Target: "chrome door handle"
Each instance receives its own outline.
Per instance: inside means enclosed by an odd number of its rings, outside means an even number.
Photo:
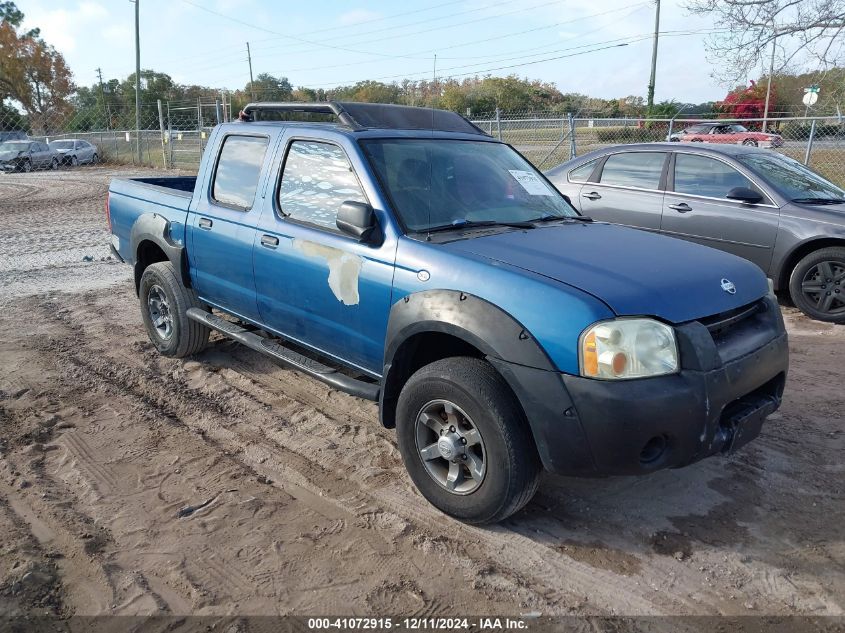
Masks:
[[[685,203],[674,204],[668,205],[669,208],[677,211],[681,213],[686,213],[692,211],[692,207]]]
[[[213,225],[213,221],[207,218],[200,218],[199,222],[198,223],[199,228],[206,230],[210,230],[211,229]]]
[[[276,249],[279,244],[279,238],[274,236],[268,235],[264,234],[266,235],[262,235],[260,242],[262,246],[272,249]]]
[[[587,193],[582,193],[581,196],[590,200],[596,200],[601,199],[602,196],[596,192],[591,192]]]

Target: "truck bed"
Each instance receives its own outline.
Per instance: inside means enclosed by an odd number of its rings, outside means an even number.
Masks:
[[[140,215],[152,214],[162,217],[170,224],[170,236],[178,240],[184,239],[186,220],[193,196],[197,178],[190,176],[170,177],[118,178],[112,180],[109,190],[109,204],[111,224],[113,236],[112,243],[122,259],[132,262],[135,256],[131,247],[131,231]]]

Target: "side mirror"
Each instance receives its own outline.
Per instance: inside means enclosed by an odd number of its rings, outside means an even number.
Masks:
[[[743,187],[735,187],[728,191],[726,197],[727,199],[734,200],[749,204],[755,204],[760,202],[763,200],[763,196],[758,192],[749,188]]]
[[[341,206],[338,212],[336,220],[336,225],[339,230],[355,238],[360,242],[367,242],[377,226],[375,212],[369,204],[355,201],[346,201]]]

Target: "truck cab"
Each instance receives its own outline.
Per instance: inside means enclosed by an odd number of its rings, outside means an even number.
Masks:
[[[455,114],[437,110],[377,104],[268,104],[247,105],[238,122],[215,127],[196,177],[114,179],[107,204],[114,254],[134,266],[142,318],[152,343],[164,355],[179,357],[201,353],[213,330],[344,391],[379,402],[381,424],[394,429],[407,470],[422,495],[446,513],[471,523],[497,522],[521,508],[534,495],[542,469],[572,475],[643,474],[736,450],[758,434],[766,417],[780,405],[788,363],[786,336],[780,312],[765,276],[751,263],[713,249],[586,219],[520,154]],[[324,122],[265,120],[280,114],[332,118]]]

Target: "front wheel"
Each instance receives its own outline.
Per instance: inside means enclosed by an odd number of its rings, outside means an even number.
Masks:
[[[95,153],[92,157],[91,162],[91,163],[95,165],[98,164],[100,159],[99,158],[98,154]]]
[[[56,169],[57,171],[59,167],[59,163],[58,159],[54,158],[53,158],[51,162],[51,169],[55,171]]]
[[[24,160],[21,166],[21,170],[26,173],[28,173],[32,170],[32,166],[31,162],[27,159],[25,160]]]
[[[519,510],[533,497],[539,483],[540,463],[533,441],[520,407],[507,384],[488,362],[475,358],[455,357],[437,361],[420,369],[408,380],[399,397],[397,408],[397,439],[404,463],[413,482],[426,499],[443,512],[465,522],[477,524],[499,522]]]
[[[756,140],[752,139],[745,139],[742,143],[743,145],[756,147],[758,146],[758,142]]]
[[[800,260],[791,274],[789,288],[793,303],[803,312],[814,319],[841,324],[845,322],[845,247],[831,247],[812,252]]]
[[[187,310],[193,307],[204,308],[194,292],[183,285],[174,268],[170,262],[158,262],[148,266],[142,275],[139,288],[139,296],[142,316],[149,338],[160,353],[166,356],[180,358],[197,353],[206,346],[210,332],[208,328],[187,317]]]
[[[77,156],[71,156],[70,160],[69,162],[71,167],[76,167],[80,164],[79,163]]]

